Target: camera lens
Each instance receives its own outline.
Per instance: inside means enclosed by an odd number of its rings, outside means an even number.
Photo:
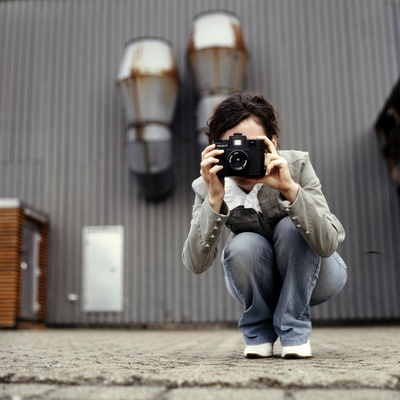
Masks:
[[[238,171],[242,170],[247,166],[248,162],[248,156],[244,151],[236,150],[238,151],[233,151],[229,154],[228,159],[228,164],[231,169]]]

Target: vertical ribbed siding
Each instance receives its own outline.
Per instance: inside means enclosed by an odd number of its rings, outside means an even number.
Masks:
[[[349,280],[345,291],[334,300],[315,309],[314,316],[319,319],[394,318],[400,317],[400,273],[397,267],[399,258],[399,203],[372,126],[399,73],[400,51],[399,30],[400,2],[364,0],[269,0],[238,1],[137,0],[27,1],[0,2],[0,167],[0,197],[19,197],[50,215],[48,279],[48,321],[52,323],[125,324],[171,321],[231,321],[239,317],[240,309],[228,295],[219,263],[202,276],[194,276],[181,265],[181,248],[189,227],[193,194],[189,185],[197,175],[199,157],[196,144],[194,83],[186,65],[186,47],[192,19],[197,13],[211,9],[228,9],[241,16],[244,35],[251,57],[247,75],[248,88],[265,93],[278,108],[282,123],[282,147],[308,150],[331,207],[345,225],[348,237],[339,249],[349,267]],[[146,35],[162,37],[172,42],[182,82],[173,126],[177,182],[175,193],[164,202],[151,204],[138,197],[125,157],[125,137],[121,103],[115,82],[125,42],[131,38]],[[79,303],[68,303],[68,293],[81,294],[82,266],[82,227],[96,225],[123,225],[125,229],[125,311],[121,314],[83,314]]]

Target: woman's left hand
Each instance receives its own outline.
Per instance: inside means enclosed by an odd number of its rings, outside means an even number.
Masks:
[[[299,190],[299,185],[294,182],[291,176],[287,160],[279,155],[273,142],[266,136],[258,136],[257,139],[263,140],[266,148],[265,159],[265,164],[266,172],[264,177],[257,179],[257,183],[263,183],[277,190],[288,200],[293,203],[297,197]]]

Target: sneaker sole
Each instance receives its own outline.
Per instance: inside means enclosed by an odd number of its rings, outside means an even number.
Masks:
[[[313,356],[311,355],[302,355],[294,353],[290,353],[283,356],[281,357],[284,359],[302,359],[313,358]]]
[[[244,356],[247,358],[251,359],[264,358],[268,358],[273,356],[271,355],[263,355],[255,353],[249,353]]]

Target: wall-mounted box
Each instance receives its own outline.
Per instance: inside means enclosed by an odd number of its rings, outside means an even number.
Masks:
[[[123,312],[123,286],[124,244],[124,226],[95,226],[95,227],[83,227],[83,312]]]
[[[4,199],[0,200],[0,327],[17,327],[20,322],[45,323],[46,290],[46,269],[47,247],[48,219],[43,213],[37,211],[18,199]]]

